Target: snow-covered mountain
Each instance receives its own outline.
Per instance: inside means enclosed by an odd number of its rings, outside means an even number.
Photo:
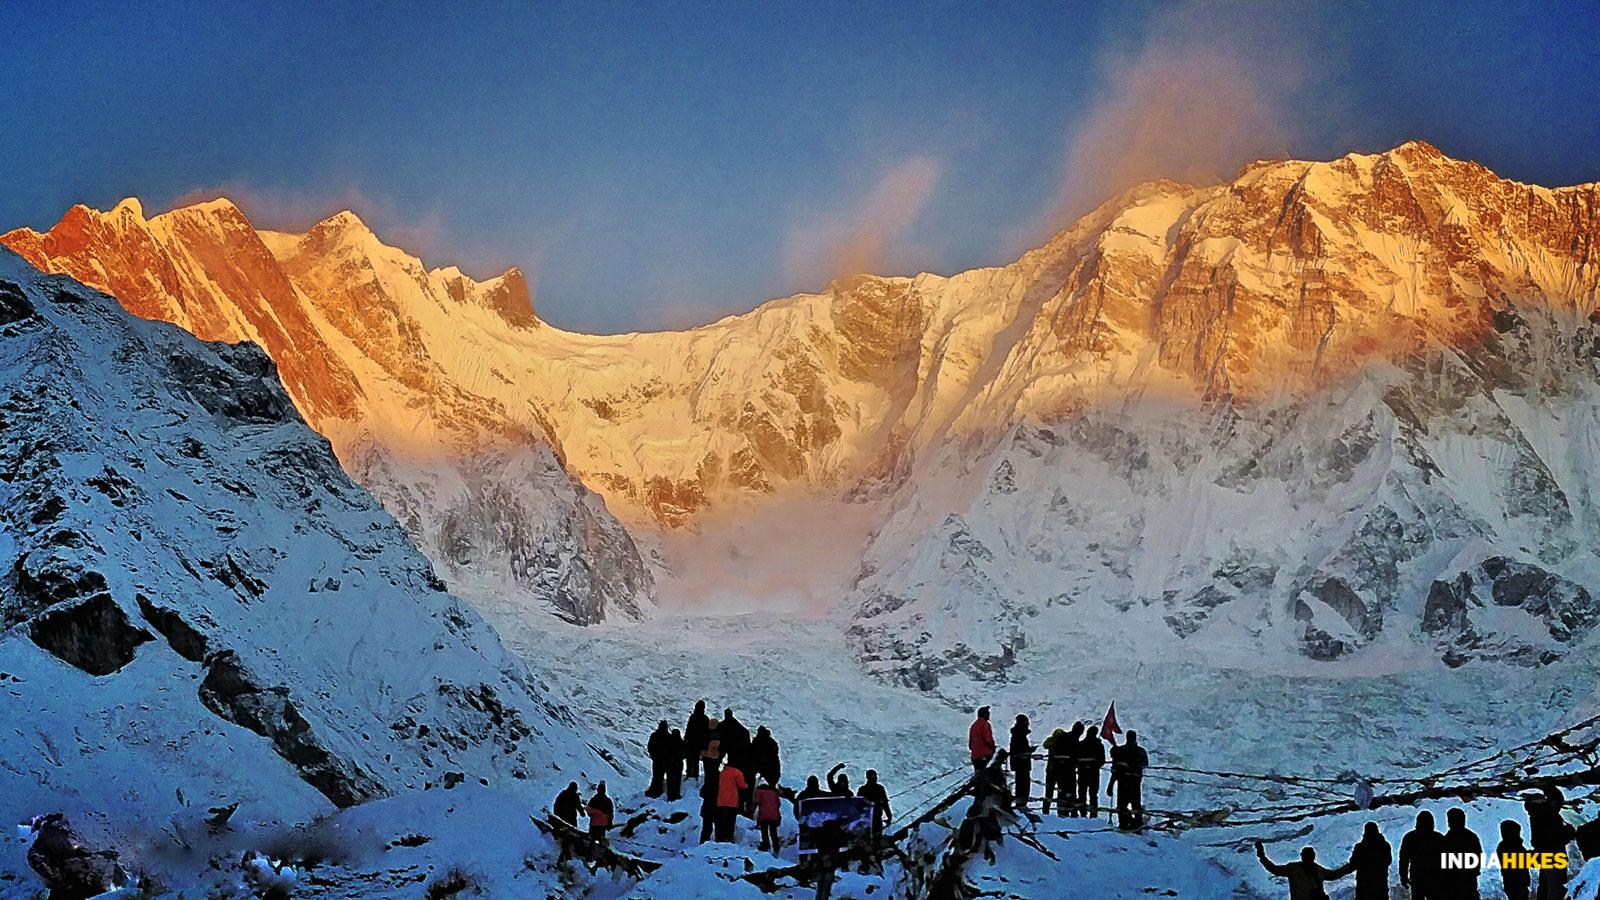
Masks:
[[[1591,464],[1600,446],[1600,192],[1594,184],[1554,191],[1512,183],[1414,142],[1389,153],[1320,163],[1263,163],[1212,189],[1150,184],[1112,202],[1007,271],[1019,301],[985,360],[989,371],[953,420],[949,440],[923,449],[892,519],[879,533],[858,582],[855,634],[869,666],[925,688],[952,674],[991,677],[1009,667],[1029,641],[1132,655],[1188,654],[1231,665],[1272,665],[1285,647],[1319,660],[1356,658],[1362,671],[1482,657],[1535,666],[1582,644],[1600,615],[1600,477]]]
[[[340,409],[341,391],[315,386],[347,369],[368,396],[353,417],[369,442],[342,437],[340,413],[318,418],[352,472],[396,514],[455,585],[520,541],[460,532],[527,520],[506,508],[531,492],[511,477],[472,491],[459,516],[431,516],[424,497],[462,494],[404,467],[429,448],[486,434],[510,446],[545,446],[641,535],[784,508],[797,494],[852,506],[877,526],[866,550],[850,545],[852,634],[869,669],[925,688],[953,675],[990,678],[1004,672],[1027,644],[1083,628],[1120,629],[1176,651],[1261,661],[1286,650],[1324,660],[1404,655],[1419,643],[1453,664],[1475,657],[1535,664],[1582,641],[1595,620],[1600,524],[1591,458],[1597,445],[1597,186],[1549,189],[1511,182],[1417,142],[1382,154],[1256,164],[1214,188],[1152,182],[1115,199],[1013,264],[947,276],[839,278],[825,292],[774,300],[749,313],[683,332],[597,336],[565,333],[535,318],[516,272],[480,285],[384,246],[346,212],[299,236],[262,232],[250,265],[193,251],[209,228],[244,234],[250,226],[225,202],[144,219],[132,202],[103,215],[76,207],[48,236],[18,230],[3,239],[38,265],[107,286],[134,310],[191,326],[217,319],[253,321],[303,409]],[[601,547],[592,582],[633,585],[645,577],[597,509],[592,527],[571,512],[558,516],[561,549]],[[168,286],[159,260],[173,260],[174,282],[205,283],[205,301]],[[161,249],[147,266],[123,259],[148,243]],[[494,590],[468,594],[496,612]],[[741,546],[739,568],[762,565]]]
[[[276,361],[285,387],[306,421],[331,440],[344,468],[396,517],[452,587],[485,608],[545,608],[573,622],[595,622],[612,613],[635,618],[650,606],[651,579],[632,540],[595,495],[569,478],[534,409],[506,410],[493,398],[465,390],[435,360],[450,354],[436,345],[474,312],[506,329],[533,327],[526,286],[516,270],[479,285],[453,270],[425,271],[417,261],[382,244],[351,214],[337,215],[300,237],[256,231],[232,203],[217,200],[146,219],[138,202],[129,199],[105,214],[75,206],[47,235],[15,230],[3,240],[44,271],[63,273],[112,294],[139,316],[173,322],[206,340],[254,341]]]
[[[268,357],[250,344],[205,343],[169,325],[135,319],[109,298],[61,276],[44,276],[12,252],[0,249],[0,680],[5,727],[0,737],[0,815],[8,824],[62,811],[82,834],[119,849],[130,868],[160,867],[188,838],[206,834],[208,810],[238,804],[234,824],[294,823],[377,798],[465,781],[540,803],[569,778],[615,774],[567,713],[474,611],[450,596],[394,520],[342,472],[327,442],[298,418]]]

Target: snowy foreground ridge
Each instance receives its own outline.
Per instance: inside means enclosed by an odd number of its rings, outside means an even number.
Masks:
[[[11,252],[0,250],[0,516],[0,616],[6,629],[0,636],[0,815],[8,824],[62,811],[85,837],[120,848],[127,862],[159,872],[205,850],[209,810],[237,803],[236,827],[304,822],[342,808],[467,777],[524,800],[545,797],[559,781],[615,775],[476,613],[448,595],[393,520],[340,470],[326,442],[301,422],[276,379],[272,363],[254,346],[204,343],[170,326],[135,319],[107,297],[60,276],[43,276]]]

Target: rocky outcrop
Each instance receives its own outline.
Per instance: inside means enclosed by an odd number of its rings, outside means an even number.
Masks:
[[[322,744],[290,696],[289,688],[281,685],[263,686],[247,671],[234,651],[223,650],[205,659],[206,674],[199,688],[199,700],[211,711],[224,719],[242,726],[270,741],[275,751],[294,767],[300,777],[338,806],[347,807],[381,796],[386,793],[376,780],[352,761],[337,757]]]

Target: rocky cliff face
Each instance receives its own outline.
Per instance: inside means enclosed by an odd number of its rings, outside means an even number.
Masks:
[[[269,358],[251,344],[204,343],[173,327],[130,317],[114,300],[60,276],[43,276],[11,252],[0,250],[0,640],[0,680],[9,726],[0,741],[0,813],[13,822],[63,811],[82,829],[116,837],[127,861],[142,831],[202,829],[205,809],[240,803],[237,822],[295,821],[389,794],[466,778],[542,801],[556,780],[611,769],[477,614],[450,596],[392,518],[342,472],[327,443],[299,419]]]
[[[301,414],[332,442],[344,466],[396,516],[449,584],[486,606],[509,610],[544,609],[572,622],[591,623],[609,616],[636,617],[648,609],[652,581],[630,537],[592,493],[569,477],[537,416],[514,416],[496,400],[463,390],[435,361],[413,307],[472,308],[512,329],[534,326],[525,283],[515,270],[481,285],[453,270],[425,271],[416,261],[382,245],[350,214],[333,217],[302,237],[257,232],[234,205],[220,200],[145,219],[135,200],[102,214],[75,206],[48,235],[16,230],[2,239],[44,271],[64,273],[115,295],[136,315],[173,322],[208,340],[253,341],[267,351]]]

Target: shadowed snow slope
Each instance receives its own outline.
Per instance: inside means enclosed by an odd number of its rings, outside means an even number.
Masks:
[[[522,798],[547,797],[558,781],[614,772],[476,613],[449,595],[391,517],[341,471],[325,439],[304,426],[279,384],[271,361],[253,345],[203,342],[175,327],[134,318],[109,298],[61,276],[44,276],[9,251],[0,250],[0,682],[5,727],[0,735],[0,819],[10,823],[55,811],[139,865],[148,851],[140,836],[196,830],[209,807],[240,803],[235,822],[299,821],[352,804],[441,784],[449,772]]]

